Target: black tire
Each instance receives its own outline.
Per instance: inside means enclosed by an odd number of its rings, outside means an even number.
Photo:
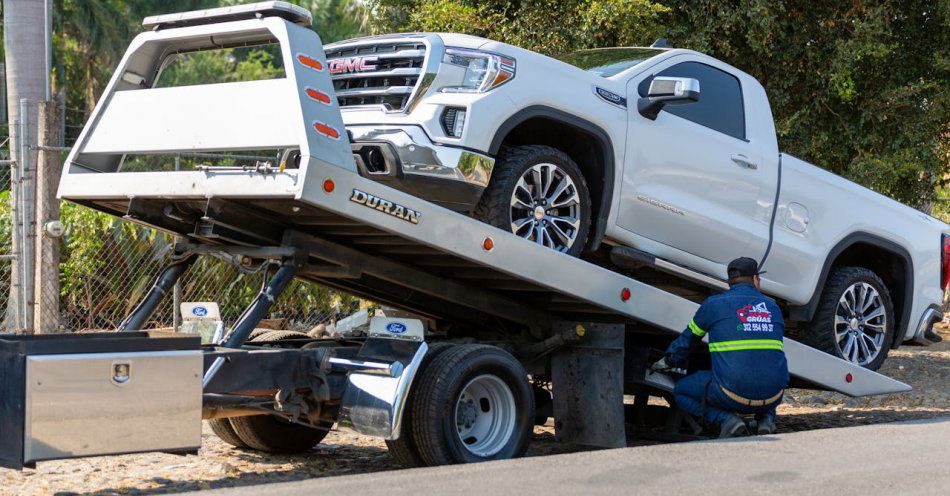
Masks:
[[[293,453],[306,451],[323,440],[332,426],[330,422],[321,423],[320,428],[315,428],[293,423],[276,415],[256,415],[258,416],[234,417],[227,419],[214,419],[228,422],[231,430],[243,446],[232,443],[215,430],[216,434],[226,442],[239,447],[244,447],[272,453]],[[293,331],[270,330],[257,334],[251,341],[255,342],[274,341],[307,337],[305,334]],[[221,428],[225,436],[229,435],[226,429]]]
[[[413,403],[413,431],[418,450],[424,463],[429,466],[487,461],[521,457],[527,449],[533,432],[534,416],[534,395],[525,370],[517,360],[505,351],[493,346],[468,344],[455,346],[435,357],[416,386],[417,395]],[[474,453],[467,448],[458,431],[456,404],[465,388],[473,379],[488,377],[493,381],[497,380],[509,389],[513,400],[512,429],[509,436],[498,441],[505,441],[495,452],[483,455]],[[487,410],[483,398],[480,403],[483,412]]]
[[[425,466],[425,462],[423,461],[416,445],[413,430],[413,421],[414,409],[418,407],[415,402],[417,387],[412,387],[409,392],[402,418],[400,437],[398,439],[385,441],[391,456],[401,465],[408,468]],[[430,345],[415,377],[416,382],[424,375],[427,368],[434,358],[454,346],[449,343],[435,343]]]
[[[226,443],[238,448],[248,448],[248,446],[237,434],[231,424],[229,418],[208,419],[209,426],[217,437]]]
[[[525,145],[506,149],[498,159],[487,188],[483,193],[474,212],[476,218],[506,231],[512,231],[512,218],[511,207],[512,195],[519,180],[526,171],[533,166],[546,163],[554,165],[570,177],[576,187],[579,199],[580,222],[573,242],[564,252],[572,256],[578,256],[584,248],[587,240],[591,222],[591,201],[586,181],[577,164],[565,153],[553,147],[542,145]]]
[[[844,356],[836,339],[835,317],[840,297],[852,286],[859,283],[865,283],[873,287],[879,294],[886,321],[884,335],[880,350],[874,359],[861,365],[871,370],[878,370],[885,360],[894,338],[895,319],[892,301],[887,287],[876,273],[861,267],[837,267],[832,270],[827,279],[812,321],[804,324],[801,331],[802,341],[808,345],[843,359],[851,361],[850,357]]]
[[[320,429],[294,423],[274,415],[255,415],[257,416],[235,417],[229,420],[238,437],[250,448],[270,453],[295,453],[307,451],[325,438],[333,424],[328,422],[322,424]]]

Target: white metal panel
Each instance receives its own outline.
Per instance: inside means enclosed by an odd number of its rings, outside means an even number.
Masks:
[[[104,110],[95,130],[83,148],[83,153],[144,153],[210,150],[248,150],[291,146],[296,144],[300,125],[287,115],[287,109],[295,105],[293,82],[286,79],[266,80],[125,91],[117,92]]]
[[[206,171],[111,173],[87,173],[83,174],[72,172],[64,175],[58,193],[59,197],[71,200],[96,199],[127,199],[131,197],[144,197],[205,198],[218,197],[261,198],[271,197],[292,198],[297,188],[298,170],[288,170],[282,173],[264,174],[240,171],[213,171]]]

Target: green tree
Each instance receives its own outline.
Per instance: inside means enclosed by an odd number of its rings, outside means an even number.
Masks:
[[[456,0],[373,0],[377,31],[452,31],[488,37],[548,54],[583,48],[649,44],[655,37],[666,36],[674,46],[695,49],[723,60],[757,77],[768,90],[782,149],[911,205],[926,209],[935,189],[947,180],[950,127],[950,0],[882,0],[813,2],[809,0],[568,0],[480,1]]]
[[[925,208],[934,194],[934,187],[944,182],[948,169],[947,151],[950,122],[950,0],[887,0],[814,2],[806,0],[662,0],[672,11],[669,21],[669,35],[674,45],[696,49],[731,63],[759,79],[769,93],[782,149],[911,205]]]
[[[648,0],[529,0],[514,2],[505,0],[483,1],[465,1],[441,0],[429,1],[407,0],[372,0],[376,17],[375,32],[422,31],[457,32],[487,37],[544,53],[553,55],[583,48],[650,44],[662,31],[662,16],[668,9]]]

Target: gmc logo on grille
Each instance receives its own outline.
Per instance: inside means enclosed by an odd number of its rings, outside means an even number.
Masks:
[[[332,59],[328,61],[329,69],[330,74],[351,73],[373,71],[377,69],[376,63],[378,60],[378,56],[367,56],[363,57],[353,57]]]

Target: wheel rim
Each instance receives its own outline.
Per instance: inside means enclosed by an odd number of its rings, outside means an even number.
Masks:
[[[883,299],[878,291],[868,283],[857,282],[844,291],[840,298],[836,309],[834,329],[836,346],[840,356],[859,365],[865,366],[874,361],[882,351],[887,327],[887,316]]]
[[[548,163],[541,163],[531,167],[524,172],[516,184],[511,197],[511,231],[515,234],[544,246],[563,252],[571,248],[578,236],[580,225],[580,199],[577,186],[568,174],[558,166]]]
[[[514,431],[516,411],[515,401],[512,392],[506,383],[494,375],[481,375],[471,380],[462,390],[456,403],[455,414],[457,431],[463,446],[474,455],[486,457],[496,454],[508,443]]]

